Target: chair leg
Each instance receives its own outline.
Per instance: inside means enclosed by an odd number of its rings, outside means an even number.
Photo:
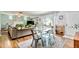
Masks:
[[[37,46],[38,40],[35,40],[35,48],[37,48]]]
[[[33,45],[33,41],[35,40],[32,40],[32,42],[31,47]]]
[[[41,40],[43,48],[44,47],[44,43],[42,39]]]
[[[33,46],[33,42],[35,41],[35,48],[37,48],[37,46],[38,40],[33,40],[31,46]]]

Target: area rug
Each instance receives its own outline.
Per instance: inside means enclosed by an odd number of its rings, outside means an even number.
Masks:
[[[56,36],[55,37],[55,42],[53,46],[52,44],[52,48],[63,48],[65,43],[65,40],[63,38]]]
[[[29,48],[31,45],[33,39],[29,39],[27,40],[26,40],[22,42],[18,43],[18,47],[21,48]]]
[[[56,35],[55,39],[55,43],[50,47],[47,48],[63,48],[66,40],[65,40],[60,37],[57,37]],[[29,39],[27,40],[26,40],[22,42],[18,43],[19,48],[29,48],[31,46],[32,42],[33,39]],[[40,41],[39,40],[37,47],[38,48],[44,48],[46,47],[42,47],[42,45]]]

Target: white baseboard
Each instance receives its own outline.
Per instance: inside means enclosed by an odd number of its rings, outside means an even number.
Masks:
[[[74,40],[74,36],[66,35],[62,36],[65,38],[68,38]]]

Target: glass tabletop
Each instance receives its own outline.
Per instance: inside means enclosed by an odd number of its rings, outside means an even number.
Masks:
[[[50,47],[54,42],[54,37],[52,29],[47,27],[39,27],[41,28],[36,27],[35,30],[38,36],[39,37],[43,40],[44,46],[45,47]]]

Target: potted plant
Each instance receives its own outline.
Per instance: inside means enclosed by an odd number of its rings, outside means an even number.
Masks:
[[[21,29],[23,29],[24,25],[22,24],[20,24]]]
[[[32,27],[32,24],[29,24],[28,26],[29,28]]]
[[[16,24],[16,28],[20,30],[21,29],[25,26],[22,24]]]
[[[30,25],[25,25],[26,28],[31,28],[32,26],[32,24],[28,24]]]

